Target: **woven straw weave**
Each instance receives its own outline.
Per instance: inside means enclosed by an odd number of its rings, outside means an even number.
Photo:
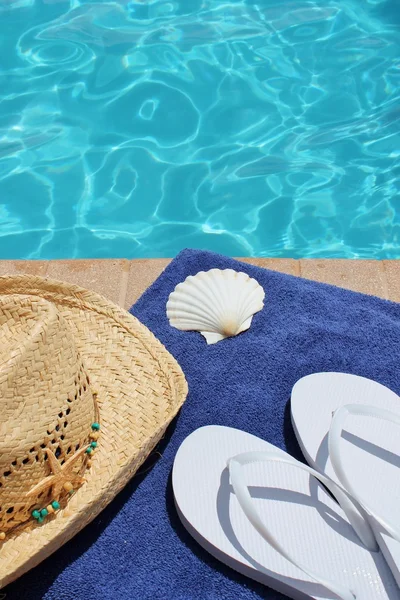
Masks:
[[[0,545],[0,588],[37,564],[70,539],[103,509],[129,480],[162,436],[167,426],[186,398],[187,385],[180,367],[157,339],[135,318],[101,296],[76,286],[29,276],[0,277],[0,528],[8,535]],[[91,468],[87,470],[84,457],[75,469],[84,475],[86,481],[69,500],[60,498],[61,510],[40,525],[29,517],[32,508],[51,500],[47,490],[42,498],[24,498],[31,488],[50,473],[45,456],[45,448],[53,449],[61,464],[89,441],[90,425],[97,418],[101,424],[101,432]],[[97,393],[97,407],[93,395],[94,389]]]

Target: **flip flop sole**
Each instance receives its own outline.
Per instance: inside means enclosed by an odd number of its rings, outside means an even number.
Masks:
[[[328,447],[328,434],[332,419],[332,413],[340,407],[347,404],[359,404],[374,406],[400,414],[400,399],[393,391],[374,381],[354,375],[332,372],[313,374],[300,379],[293,388],[291,398],[291,408],[292,422],[297,439],[310,466],[324,473],[334,481],[339,482],[329,458]],[[346,473],[361,498],[368,498],[368,505],[374,514],[379,514],[392,523],[398,522],[400,527],[399,511],[400,493],[400,429],[398,425],[372,417],[349,416],[342,434],[340,452]],[[374,530],[379,544],[400,587],[400,543],[383,532],[375,520],[371,517],[371,524]]]
[[[235,455],[252,451],[273,451],[284,456],[288,455],[267,442],[240,430],[217,426],[209,426],[198,429],[185,439],[177,453],[173,467],[172,480],[177,511],[184,525],[198,543],[222,562],[241,573],[297,600],[333,600],[333,594],[307,576],[278,553],[264,540],[248,521],[238,503],[229,481],[227,460]],[[315,571],[352,589],[358,600],[400,600],[400,593],[386,564],[380,553],[371,553],[362,546],[341,509],[320,484],[306,473],[283,463],[253,463],[246,467],[246,480],[255,505],[271,532],[290,553]]]

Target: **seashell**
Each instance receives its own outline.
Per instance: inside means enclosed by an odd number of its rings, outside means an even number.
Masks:
[[[232,337],[248,329],[251,324],[253,315],[263,308],[264,290],[256,280],[251,278],[245,273],[228,269],[224,270],[212,269],[206,272],[202,271],[180,283],[170,295],[167,304],[167,316],[172,327],[186,331],[199,331],[205,338],[208,344],[213,344],[228,337]]]

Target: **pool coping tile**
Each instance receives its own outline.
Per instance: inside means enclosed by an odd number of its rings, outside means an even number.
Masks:
[[[387,284],[388,294],[389,299],[396,302],[400,302],[400,259],[398,260],[386,260],[382,261],[383,268]]]
[[[152,284],[171,261],[171,259],[135,259],[130,261],[129,277],[128,279],[126,293],[123,306],[127,309],[131,307],[147,288]]]
[[[128,310],[141,295],[153,282],[167,266],[171,259],[159,259],[83,259],[40,261],[8,260],[0,260],[0,275],[16,275],[26,273],[71,282],[98,292]],[[239,260],[261,267],[309,279],[400,302],[400,260],[322,259],[246,258],[239,258]]]
[[[388,299],[388,286],[382,261],[376,260],[336,259],[300,259],[300,275],[305,278],[320,282],[334,285],[355,291]]]
[[[0,276],[7,275],[19,275],[28,274],[32,275],[45,277],[47,273],[48,266],[50,261],[32,260],[0,260]]]
[[[64,281],[88,288],[105,296],[114,302],[123,306],[126,293],[125,279],[124,274],[129,270],[129,261],[124,259],[107,259],[103,260],[83,259],[75,260],[58,260],[50,261],[46,273],[47,277]]]

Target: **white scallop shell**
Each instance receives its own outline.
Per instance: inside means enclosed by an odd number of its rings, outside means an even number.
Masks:
[[[256,280],[251,278],[245,273],[228,269],[224,270],[212,269],[206,272],[202,271],[180,283],[170,295],[167,304],[167,316],[172,326],[178,329],[186,331],[199,331],[205,338],[208,344],[213,344],[225,338],[234,336],[250,328],[253,315],[263,308],[264,290]]]

